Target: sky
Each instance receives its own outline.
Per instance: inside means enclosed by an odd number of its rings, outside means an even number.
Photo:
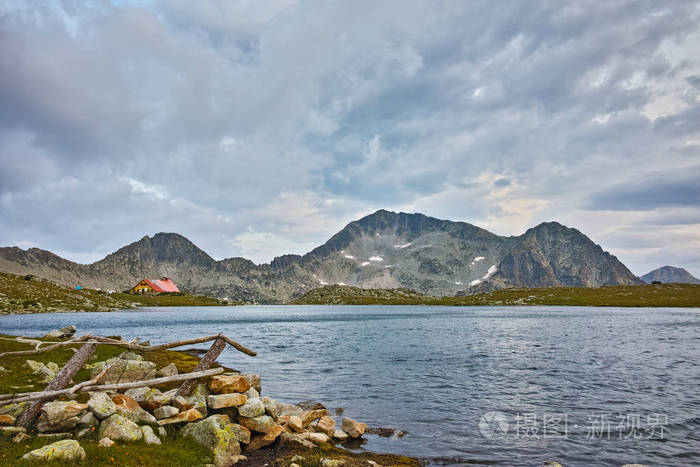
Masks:
[[[326,241],[346,224],[378,209],[422,213],[439,218],[469,222],[501,235],[517,235],[543,221],[555,220],[582,231],[640,275],[662,265],[681,266],[700,277],[700,3],[696,1],[409,1],[204,1],[6,1],[0,3],[0,246],[41,247],[78,262],[89,263],[129,243],[157,232],[180,232],[216,259],[241,255],[261,264],[283,253],[304,253]]]

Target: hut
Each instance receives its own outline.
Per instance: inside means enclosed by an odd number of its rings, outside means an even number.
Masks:
[[[151,279],[145,278],[138,283],[137,285],[130,289],[131,293],[149,294],[158,293],[178,293],[180,291],[171,279],[167,277],[163,277],[160,279]]]

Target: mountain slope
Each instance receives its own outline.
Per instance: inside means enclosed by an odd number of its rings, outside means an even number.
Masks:
[[[656,269],[640,277],[645,283],[651,283],[654,281],[659,281],[663,283],[677,283],[696,284],[700,284],[700,279],[692,276],[686,269],[669,266],[665,266]]]
[[[67,285],[81,284],[95,288],[127,289],[144,277],[170,276],[182,290],[217,297],[265,303],[285,302],[311,289],[330,284],[346,285],[364,288],[407,288],[434,295],[470,294],[507,287],[589,286],[642,283],[625,266],[579,231],[554,222],[541,224],[516,237],[502,237],[470,224],[437,219],[420,214],[397,213],[381,210],[349,224],[325,243],[305,255],[286,255],[275,258],[270,264],[257,265],[243,258],[232,258],[216,261],[183,236],[173,233],[159,233],[126,246],[90,265],[76,264],[40,249],[0,248],[0,270],[20,274],[30,273]]]

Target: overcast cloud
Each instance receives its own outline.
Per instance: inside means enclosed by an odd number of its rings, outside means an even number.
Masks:
[[[467,221],[504,235],[518,234],[544,220],[556,220],[585,232],[639,274],[666,264],[682,266],[700,277],[700,5],[691,1],[462,2],[458,1],[299,1],[19,1],[5,0],[0,11],[0,245],[38,246],[79,262],[91,262],[128,243],[160,231],[180,232],[217,259],[240,255],[263,263],[282,253],[303,253],[323,242],[350,221],[381,208]]]

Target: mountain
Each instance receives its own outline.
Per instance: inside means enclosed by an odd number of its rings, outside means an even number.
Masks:
[[[700,284],[700,279],[693,276],[685,269],[671,266],[664,266],[651,271],[640,278],[647,283],[651,283],[654,281],[658,281],[664,283],[675,283],[696,284]]]
[[[552,222],[540,224],[519,236],[503,237],[467,223],[436,219],[422,214],[397,213],[380,210],[348,225],[322,245],[304,255],[286,255],[275,258],[270,264],[257,265],[245,258],[232,258],[216,261],[183,236],[175,233],[159,233],[130,244],[94,263],[87,265],[77,264],[40,249],[0,248],[0,270],[17,274],[34,274],[65,285],[81,284],[88,287],[121,290],[128,289],[144,277],[170,276],[181,290],[224,298],[265,303],[285,302],[311,289],[330,284],[336,284],[375,289],[406,288],[433,295],[462,295],[510,287],[631,285],[643,283],[618,260],[577,230]]]

